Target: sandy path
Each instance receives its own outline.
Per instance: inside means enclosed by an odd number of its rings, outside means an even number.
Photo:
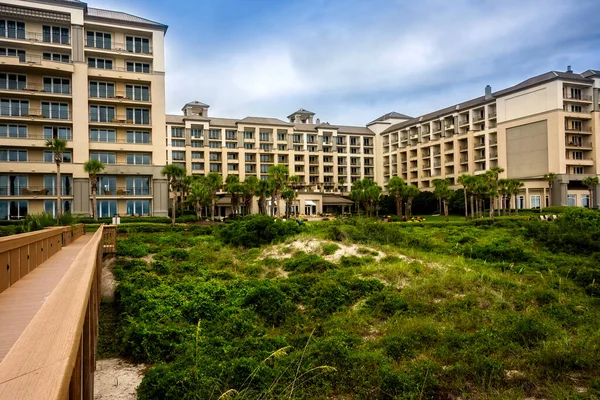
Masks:
[[[120,359],[106,359],[97,361],[97,368],[94,379],[94,390],[95,394],[94,398],[97,400],[135,400],[137,396],[136,390],[142,380],[144,371],[146,367],[142,364],[138,365],[129,363]]]

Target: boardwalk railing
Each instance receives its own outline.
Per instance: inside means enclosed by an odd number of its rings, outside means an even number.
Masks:
[[[0,293],[16,283],[20,279],[29,273],[53,255],[85,233],[84,224],[77,224],[79,225],[60,227],[51,227],[43,230],[4,237],[0,238]]]
[[[98,335],[98,324],[101,282],[101,268],[104,249],[104,225],[101,225],[90,240],[80,251],[63,277],[53,290],[0,364],[0,399],[81,399],[92,400],[94,391],[93,386],[93,376],[95,369],[95,353]],[[68,240],[72,240],[84,230],[78,227],[66,232]],[[53,239],[57,247],[59,243],[57,238],[51,235],[45,241]],[[27,247],[38,242],[30,238]],[[45,236],[46,231],[39,231],[37,235]],[[33,251],[39,250],[36,243]]]
[[[103,250],[104,254],[116,254],[116,245],[117,225],[104,225],[103,242]]]

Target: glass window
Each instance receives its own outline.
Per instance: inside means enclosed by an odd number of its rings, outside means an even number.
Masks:
[[[106,82],[100,82],[91,81],[89,84],[89,97],[98,98],[115,98],[115,84]]]
[[[233,149],[237,147],[237,143],[235,142],[226,142],[226,148]]]
[[[44,162],[50,162],[55,163],[54,154],[52,151],[44,151]],[[72,156],[71,152],[63,152],[61,156],[63,164],[64,163],[71,163],[72,161]]]
[[[172,160],[185,160],[185,152],[183,151],[172,151]]]
[[[97,160],[105,164],[116,164],[116,153],[100,152],[91,152],[90,155],[90,159],[95,160]]]
[[[150,132],[140,131],[127,131],[126,136],[127,143],[141,143],[148,144],[151,142],[150,137]]]
[[[254,149],[254,143],[244,143],[244,148],[247,149]]]
[[[146,177],[126,177],[126,195],[144,195],[146,196],[150,194],[150,179]]]
[[[180,127],[172,127],[171,130],[171,135],[172,137],[181,138],[183,137],[184,129]]]
[[[0,201],[0,220],[16,220],[23,219],[27,215],[28,211],[28,201],[24,200],[19,200],[17,201]]]
[[[106,106],[90,105],[89,108],[90,122],[113,122],[116,118],[115,107],[111,106]]]
[[[203,152],[193,151],[191,154],[192,159],[203,159]]]
[[[213,141],[209,142],[209,148],[221,148],[221,142],[216,142]]]
[[[23,125],[0,125],[0,138],[27,138],[28,136],[27,126]]]
[[[112,33],[95,32],[89,31],[86,34],[86,47],[93,47],[103,49],[112,49]]]
[[[581,206],[584,207],[589,208],[590,206],[590,200],[589,195],[586,194],[581,196]]]
[[[540,208],[541,196],[539,195],[531,195],[530,198],[530,208],[533,209],[537,208],[538,209]]]
[[[132,108],[126,108],[126,118],[128,123],[138,124],[142,124],[146,125],[150,124],[150,109]]]
[[[90,142],[99,142],[116,143],[116,131],[109,129],[98,129],[94,128],[90,130]]]
[[[204,142],[201,140],[192,140],[191,145],[191,147],[200,148],[200,147],[204,147]]]
[[[577,196],[573,194],[569,194],[567,197],[568,202],[568,206],[576,206],[577,202]]]
[[[112,70],[113,68],[113,60],[109,59],[97,58],[89,57],[88,60],[88,67],[92,68],[103,69]]]
[[[26,162],[28,158],[27,150],[5,149],[0,149],[0,161]]]
[[[197,138],[201,139],[202,137],[202,129],[200,128],[192,128],[191,131],[191,137],[193,138]]]
[[[151,53],[150,48],[150,40],[147,38],[143,38],[131,36],[126,36],[126,50],[130,52],[150,54]]]
[[[150,215],[150,200],[128,200],[126,203],[126,213],[130,215],[146,216]]]
[[[29,107],[29,102],[30,101],[26,100],[0,99],[0,115],[7,116],[26,116],[30,114]]]
[[[64,140],[72,140],[71,129],[72,128],[68,127],[46,126],[43,129],[44,139],[51,139],[56,138]]]
[[[98,217],[102,218],[107,217],[112,217],[117,214],[117,200],[97,200],[97,213]]]
[[[56,195],[56,175],[52,174],[53,175],[44,175],[44,188],[47,192],[47,194],[52,196]],[[68,196],[72,195],[72,177],[69,175],[61,175],[61,195]]]
[[[151,158],[149,154],[137,153],[128,153],[126,156],[126,160],[127,164],[136,165],[150,165],[151,163]]]
[[[176,139],[172,139],[171,142],[172,147],[185,147],[185,140]]]
[[[25,23],[23,22],[11,20],[0,20],[0,37],[4,37],[22,39],[26,39],[25,28]]]
[[[26,75],[0,73],[0,89],[9,90],[24,90],[27,86],[26,80],[27,81]]]
[[[204,164],[202,163],[192,163],[192,170],[195,171],[199,171],[204,170]]]
[[[148,86],[126,85],[126,89],[125,98],[140,101],[150,101],[150,90]]]
[[[44,203],[44,212],[53,216],[54,218],[56,215],[56,200],[45,200]],[[63,200],[62,203],[62,212],[65,213],[69,213],[70,215],[72,208],[72,202],[69,200]]]
[[[128,62],[127,61],[126,66],[127,71],[131,72],[146,73],[150,73],[151,71],[150,64],[148,63],[134,62]]]
[[[69,106],[67,103],[41,102],[42,110],[42,114],[45,118],[56,119],[60,119],[69,120]]]
[[[253,139],[253,132],[248,131],[247,133],[245,130],[244,135],[244,139]]]
[[[47,42],[63,44],[69,44],[69,29],[61,27],[44,25],[42,28],[42,37],[44,42]]]

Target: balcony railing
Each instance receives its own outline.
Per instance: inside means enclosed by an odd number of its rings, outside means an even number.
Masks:
[[[151,125],[151,120],[143,121],[137,121],[125,115],[114,115],[114,116],[102,118],[95,118],[90,115],[90,122],[97,123],[113,123],[124,124],[145,125]]]
[[[14,107],[0,107],[0,117],[12,117],[35,118],[44,118],[58,120],[70,120],[69,111],[57,111],[28,108],[29,107],[12,108]]]
[[[125,67],[118,67],[114,66],[111,68],[100,68],[92,67],[88,66],[89,69],[91,69],[103,71],[110,71],[125,72],[140,73],[149,74],[153,73],[151,66],[148,68],[144,68],[140,70],[136,70],[131,68]]]
[[[42,33],[26,31],[18,30],[9,30],[7,35],[2,35],[3,39],[4,38],[29,41],[34,42],[40,42],[49,44],[53,44],[70,45],[70,35],[54,35],[50,33]]]
[[[0,91],[16,91],[35,92],[57,94],[62,94],[67,95],[71,94],[71,85],[57,85],[37,83],[33,83],[19,82],[9,81],[7,87],[0,87]]]
[[[124,91],[115,91],[102,96],[91,95],[88,97],[95,99],[123,100],[136,101],[145,102],[149,102],[151,101],[149,93],[147,96],[139,96],[143,98],[137,98],[133,93]]]
[[[40,186],[0,186],[0,196],[56,196],[56,187]],[[62,196],[72,196],[72,188],[70,187],[62,186],[61,189]]]
[[[565,126],[565,130],[571,132],[583,132],[590,133],[592,132],[592,128],[590,127],[583,127],[569,126]]]
[[[137,49],[135,45],[131,46],[123,43],[115,42],[102,42],[102,44],[91,44],[86,41],[85,46],[86,48],[91,49],[106,50],[110,51],[125,52],[134,54],[151,55],[152,53],[152,47],[148,45],[149,46],[143,46]]]
[[[148,196],[151,192],[150,188],[129,188],[125,187],[113,188],[108,188],[98,187],[98,195],[101,196]]]
[[[591,101],[592,101],[592,96],[586,95],[578,95],[574,96],[570,94],[564,94],[563,97],[564,99],[569,100]]]
[[[28,133],[23,135],[21,134],[15,133],[17,134],[9,133],[0,133],[0,139],[26,139],[41,140],[45,140],[52,139],[52,137],[41,134],[32,134]],[[68,141],[72,140],[72,137],[67,137],[61,136],[60,139],[63,139]]]
[[[495,118],[497,116],[497,112],[495,111],[491,111],[489,112],[488,113],[488,118]]]
[[[127,144],[144,145],[148,145],[152,144],[151,140],[150,140],[146,142],[137,142],[125,139],[118,139],[105,141],[95,140],[90,139],[89,142],[92,143],[103,143],[111,144],[109,143],[122,144]]]

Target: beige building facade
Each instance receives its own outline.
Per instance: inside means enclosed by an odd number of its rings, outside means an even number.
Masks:
[[[115,214],[166,215],[168,194],[166,180],[160,174],[160,168],[166,163],[165,130],[164,36],[167,26],[128,14],[88,7],[86,3],[70,0],[34,1],[0,0],[0,219],[21,219],[26,213],[56,212],[56,167],[51,153],[45,147],[46,139],[59,138],[67,141],[67,150],[63,156],[61,186],[63,210],[76,214],[91,215],[89,177],[83,170],[83,164],[89,159],[98,159],[107,166],[99,179],[98,214],[103,217]]]

